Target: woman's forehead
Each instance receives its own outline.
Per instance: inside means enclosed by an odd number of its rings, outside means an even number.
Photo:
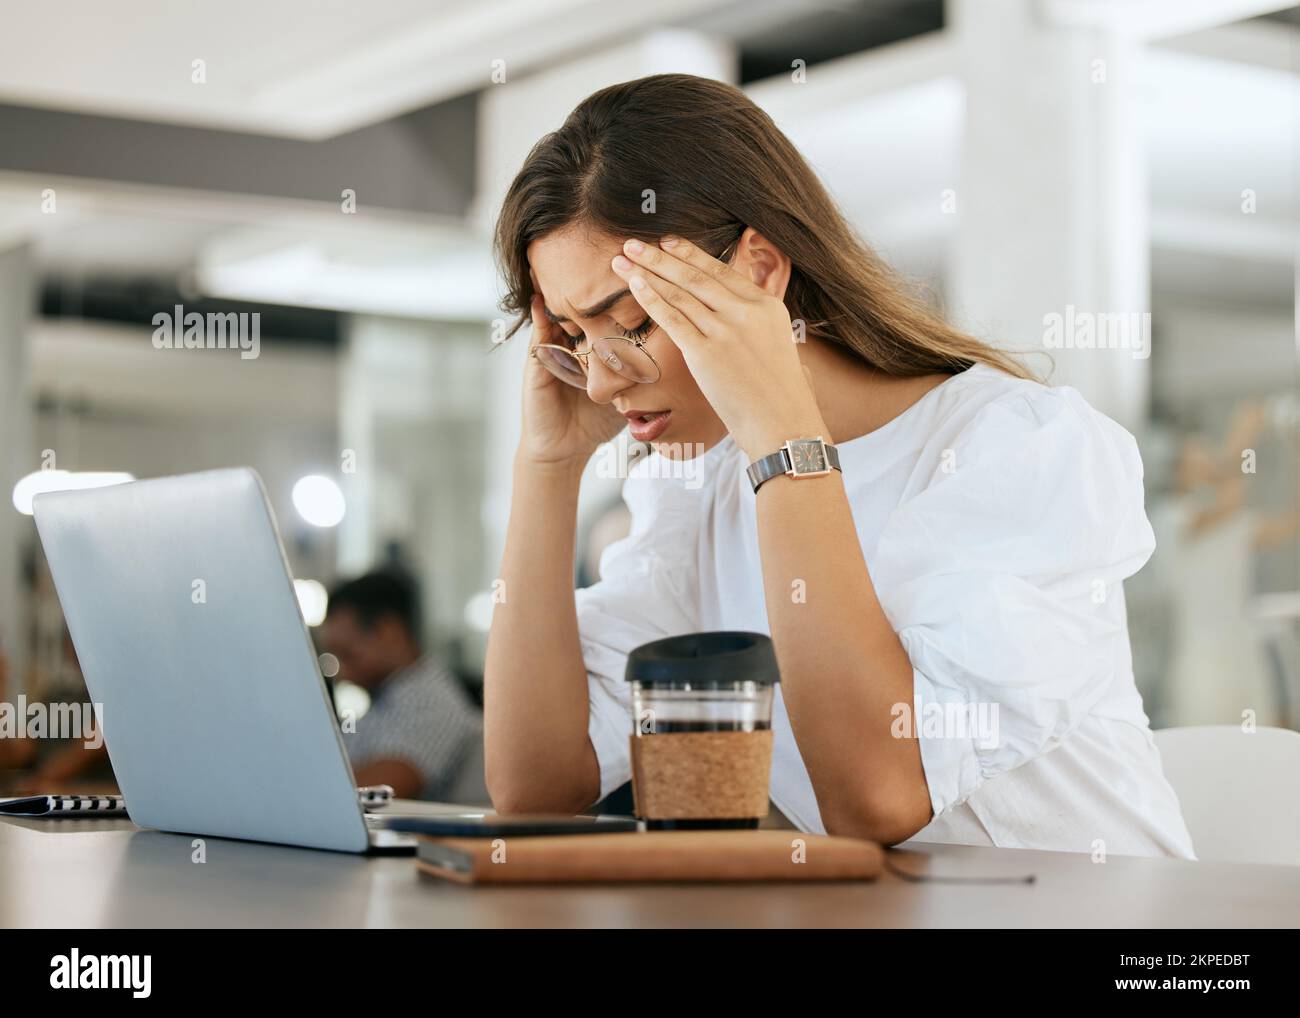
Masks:
[[[626,284],[612,269],[610,262],[621,249],[621,240],[606,234],[570,229],[550,234],[533,242],[528,249],[530,272],[535,289],[542,295],[547,310],[554,320],[590,318],[605,314],[617,303],[628,296]]]

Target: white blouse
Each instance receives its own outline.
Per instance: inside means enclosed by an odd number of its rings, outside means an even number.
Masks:
[[[1133,437],[1067,387],[1051,388],[978,364],[943,382],[882,428],[837,445],[853,517],[875,591],[914,668],[915,727],[935,817],[913,840],[1098,853],[1195,857],[1177,799],[1165,778],[1133,676],[1122,583],[1142,566],[1155,548],[1143,507],[1142,467]],[[600,582],[575,592],[581,643],[589,678],[589,734],[599,759],[602,798],[630,779],[631,706],[623,669],[632,648],[660,637],[707,630],[744,630],[768,633],[754,494],[745,473],[748,459],[729,436],[687,465],[652,454],[632,466],[623,493],[633,518],[631,534],[603,551]],[[773,713],[774,744],[770,797],[800,830],[824,834],[825,827],[778,688]],[[944,710],[984,724],[976,729],[941,723]]]

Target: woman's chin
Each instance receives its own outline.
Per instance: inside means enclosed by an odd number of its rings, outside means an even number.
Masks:
[[[679,434],[675,430],[669,440],[658,440],[650,444],[654,451],[664,458],[674,460],[692,460],[704,454],[716,441],[710,443],[698,440],[696,436],[689,433]]]
[[[690,460],[699,457],[727,437],[727,432],[719,426],[711,429],[706,433],[701,433],[698,428],[692,428],[688,419],[682,419],[679,413],[673,412],[663,428],[653,439],[639,440],[632,434],[633,439],[641,442],[665,459],[678,460]]]

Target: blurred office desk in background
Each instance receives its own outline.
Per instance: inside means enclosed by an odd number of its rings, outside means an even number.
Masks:
[[[1300,923],[1300,867],[1237,865],[1112,856],[1102,865],[1085,855],[961,846],[928,846],[892,853],[899,868],[951,877],[1037,875],[1037,883],[980,885],[908,881],[888,872],[874,883],[487,886],[469,887],[419,875],[409,855],[371,858],[206,837],[206,863],[192,863],[191,837],[141,830],[126,820],[18,820],[0,819],[0,927],[708,927],[874,926],[879,927],[1293,927]]]

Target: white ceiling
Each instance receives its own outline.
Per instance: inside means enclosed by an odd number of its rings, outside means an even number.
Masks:
[[[360,213],[341,226],[336,208],[304,203],[10,176],[0,178],[0,236],[34,234],[43,267],[61,272],[158,274],[183,269],[196,273],[207,292],[269,301],[436,318],[492,317],[496,314],[487,241],[464,223]],[[1246,302],[1289,302],[1288,269],[1294,255],[1300,109],[1295,72],[1283,68],[1299,33],[1283,25],[1255,24],[1211,30],[1148,49],[1140,94],[1148,146],[1156,286]],[[820,66],[804,89],[750,87],[750,92],[792,136],[869,239],[908,271],[928,276],[939,269],[955,218],[940,214],[934,196],[958,177],[964,94],[942,32]],[[364,31],[320,14],[350,5],[291,1],[252,17],[252,5],[235,0],[218,19],[201,7],[167,15],[173,5],[145,0],[133,9],[159,14],[115,35],[143,34],[131,46],[176,42],[178,25],[219,43],[212,53],[246,47],[227,64],[243,82],[293,74],[329,53],[366,51],[373,39],[390,39],[393,24],[424,24],[426,7],[397,0],[376,5]],[[57,82],[82,93],[96,80],[114,81],[102,100],[116,109],[148,92],[159,63],[134,72],[121,54],[107,62],[91,33],[57,33],[49,49],[75,65],[83,46],[100,55],[61,79],[56,68],[37,66],[40,46],[9,57],[21,30],[0,41],[0,97],[14,101],[13,82],[21,81],[28,96]],[[252,46],[231,25],[266,25],[258,39],[286,38],[279,61],[272,46]],[[42,216],[32,195],[57,183],[60,213]],[[1237,203],[1246,186],[1260,195],[1258,214],[1243,217]],[[436,17],[468,16],[468,4],[455,0]],[[552,0],[571,15],[583,8],[576,0]],[[783,98],[799,94],[797,111],[782,110]],[[310,6],[317,16],[295,21]]]
[[[652,4],[618,3],[607,0],[357,0],[186,0],[136,0],[124,5],[92,0],[62,0],[56,5],[6,4],[0,36],[0,102],[305,138],[327,137],[490,85],[494,60],[504,60],[507,75],[517,75],[576,48],[592,47],[663,22],[693,17],[733,4],[734,0],[657,0]],[[204,60],[205,84],[192,82],[193,61]]]

